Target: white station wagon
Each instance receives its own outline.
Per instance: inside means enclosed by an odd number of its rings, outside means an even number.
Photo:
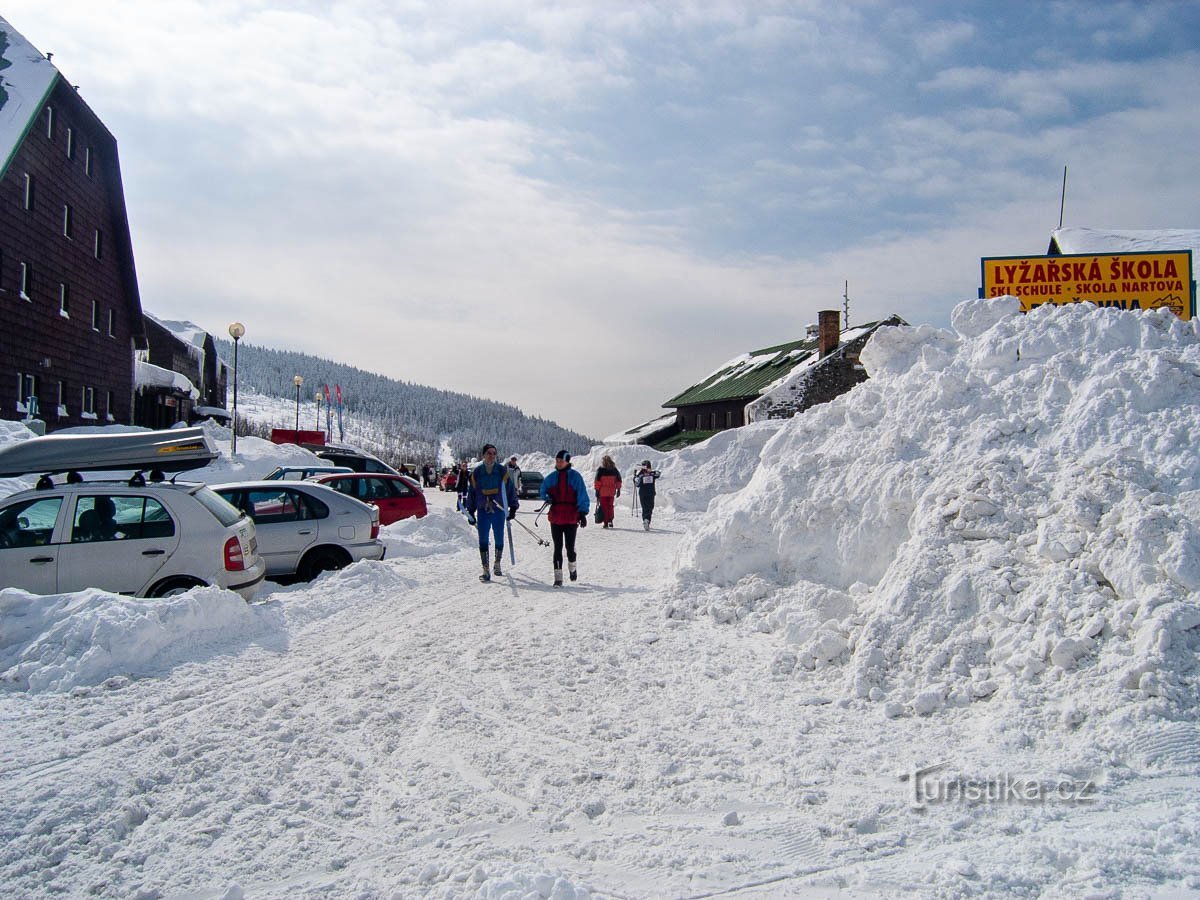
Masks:
[[[173,595],[204,584],[230,588],[249,600],[265,576],[266,566],[257,553],[254,523],[203,484],[160,482],[147,483],[102,481],[60,484],[19,492],[0,502],[0,587],[16,587],[38,594],[68,593],[91,587],[145,598]]]

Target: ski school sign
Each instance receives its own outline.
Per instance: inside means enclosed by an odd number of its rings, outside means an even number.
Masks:
[[[1195,293],[1192,271],[1192,252],[1185,251],[1113,254],[1078,254],[1054,256],[981,258],[982,278],[981,299],[1009,295],[1018,297],[1023,313],[1045,303],[1060,304],[1090,302],[1102,307],[1129,309],[1169,308],[1184,321],[1194,317]]]

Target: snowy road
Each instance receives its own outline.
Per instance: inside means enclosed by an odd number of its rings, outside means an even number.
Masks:
[[[1165,871],[1180,871],[1194,817],[1186,810],[1196,779],[1107,783],[1096,806],[912,809],[900,771],[947,758],[984,769],[1016,735],[974,708],[932,719],[886,719],[879,708],[829,701],[839,693],[820,671],[805,679],[771,674],[777,641],[752,630],[666,618],[656,595],[689,515],[661,514],[648,534],[622,505],[614,531],[590,526],[579,537],[581,582],[554,590],[548,552],[515,528],[519,563],[493,584],[479,584],[473,534],[448,508],[453,495],[428,492],[434,512],[419,528],[450,533],[448,552],[390,558],[329,575],[315,584],[271,589],[240,638],[191,647],[148,677],[119,677],[69,691],[3,695],[4,762],[0,778],[3,831],[0,878],[10,895],[65,894],[131,897],[502,896],[507,888],[576,890],[611,896],[860,896],[903,889],[935,894],[1032,893],[1056,884],[1064,896],[1105,879],[1106,866],[1151,878],[1165,848]],[[1119,822],[1153,838],[1111,849],[1105,833]],[[1156,751],[1188,755],[1197,735],[1182,726]],[[1051,765],[1053,748],[1027,757],[1034,772]]]

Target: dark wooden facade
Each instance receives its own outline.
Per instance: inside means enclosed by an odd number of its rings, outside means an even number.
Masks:
[[[134,346],[144,346],[144,331],[115,139],[73,89],[58,75],[0,179],[0,418],[26,419],[26,395],[35,394],[39,414],[50,431],[67,426],[132,422]]]

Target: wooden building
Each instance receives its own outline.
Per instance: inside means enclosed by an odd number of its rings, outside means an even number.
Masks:
[[[48,431],[67,426],[131,422],[134,384],[134,348],[145,348],[145,336],[115,138],[50,62],[0,17],[0,418],[11,419],[42,418]]]
[[[214,339],[209,333],[189,321],[159,319],[153,315],[145,314],[147,350],[138,350],[135,379],[134,424],[155,428],[169,427],[178,422],[191,423],[209,417],[229,420],[226,404],[228,369],[217,353]]]
[[[897,316],[849,329],[840,329],[838,311],[821,311],[819,323],[805,338],[745,353],[732,359],[700,383],[694,385],[662,404],[676,412],[676,430],[666,441],[653,444],[659,449],[672,449],[700,441],[720,431],[763,419],[789,417],[820,403],[828,402],[867,378],[858,358],[864,345],[880,327],[908,324]]]

